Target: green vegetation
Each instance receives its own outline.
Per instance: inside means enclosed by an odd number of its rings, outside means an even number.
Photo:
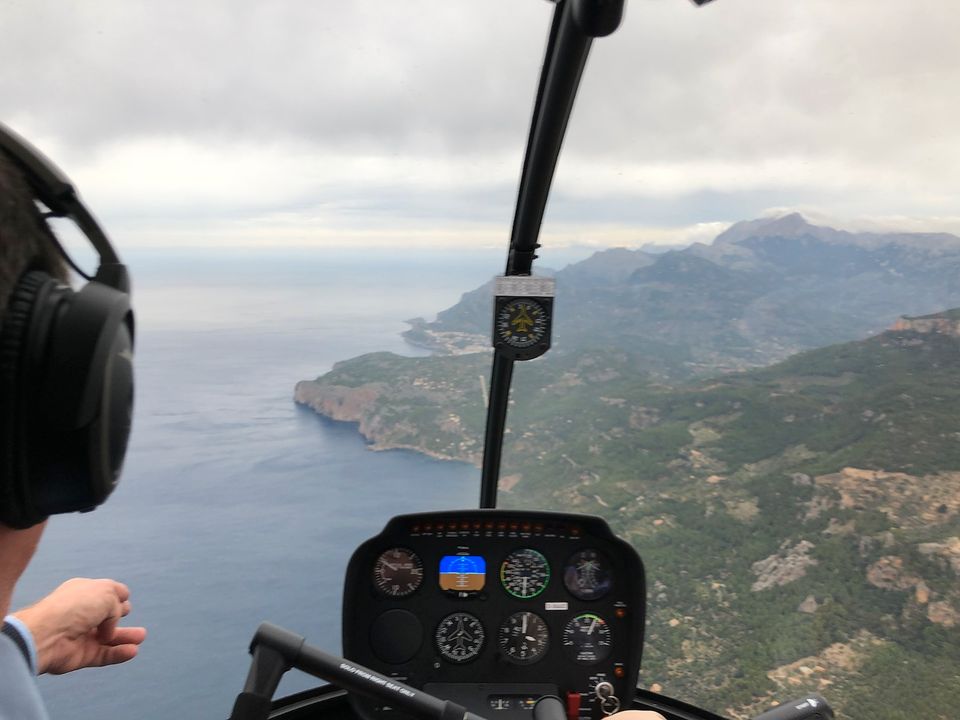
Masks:
[[[658,372],[642,357],[627,352],[561,354],[517,367],[502,474],[518,481],[501,494],[501,504],[580,511],[602,515],[640,550],[650,578],[649,623],[642,684],[659,683],[667,693],[739,717],[805,691],[820,691],[836,703],[845,719],[904,720],[921,712],[928,718],[953,717],[960,671],[960,546],[953,556],[949,539],[960,536],[960,338],[907,330],[804,353],[772,367],[671,387],[658,382]],[[318,388],[381,388],[357,418],[380,446],[416,447],[435,454],[478,462],[484,417],[482,390],[490,356],[404,358],[380,353],[342,363],[313,384]]]
[[[929,309],[960,304],[960,240],[951,236],[859,236],[811,226],[798,215],[734,226],[713,243],[655,256],[621,249],[604,252],[559,272],[555,350],[545,358],[516,366],[502,472],[501,505],[596,513],[638,548],[648,570],[648,629],[641,683],[737,718],[749,717],[782,700],[816,690],[828,697],[846,720],[954,719],[960,693],[960,309],[929,315]],[[337,365],[331,373],[298,387],[297,399],[335,418],[354,420],[377,448],[408,447],[480,464],[489,352],[407,359],[379,352]],[[433,322],[415,321],[407,338],[443,353],[482,345],[489,326],[491,289],[472,290]],[[894,329],[866,340],[793,353],[878,332],[906,312]]]

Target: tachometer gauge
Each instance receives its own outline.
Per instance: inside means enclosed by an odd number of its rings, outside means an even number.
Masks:
[[[404,548],[396,547],[385,551],[377,559],[374,566],[373,575],[374,584],[378,591],[386,596],[399,598],[408,596],[418,589],[423,579],[423,565],[421,559],[412,551]]]
[[[531,664],[536,662],[544,656],[549,646],[549,630],[544,620],[533,612],[520,612],[512,615],[501,625],[499,632],[499,646],[508,660],[518,664]]]
[[[479,619],[469,613],[459,612],[446,616],[439,624],[435,633],[435,637],[440,654],[445,659],[454,663],[465,663],[478,656],[483,646],[485,636],[483,627]]]
[[[564,569],[564,583],[567,588],[576,598],[589,601],[600,599],[610,591],[613,582],[612,571],[608,560],[598,551],[591,549],[585,549],[574,554],[568,561]]]
[[[612,640],[610,627],[603,618],[595,614],[585,613],[572,618],[565,626],[562,640],[565,653],[571,660],[582,665],[594,665],[606,659],[612,651]]]
[[[550,568],[547,559],[539,552],[533,549],[525,548],[513,552],[503,561],[500,571],[500,579],[505,590],[512,596],[523,599],[528,599],[537,596],[546,588],[550,578]]]

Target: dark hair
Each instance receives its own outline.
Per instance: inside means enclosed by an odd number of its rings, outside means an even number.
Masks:
[[[23,274],[31,270],[40,270],[66,282],[68,276],[66,266],[56,247],[51,230],[42,216],[34,201],[33,195],[21,172],[7,157],[4,153],[0,151],[0,324],[11,293]]]

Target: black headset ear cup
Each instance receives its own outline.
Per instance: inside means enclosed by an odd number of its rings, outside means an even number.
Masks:
[[[49,413],[45,424],[51,436],[59,438],[60,458],[54,463],[47,461],[45,476],[53,479],[49,496],[41,500],[48,514],[92,509],[106,500],[118,482],[131,426],[133,397],[133,317],[127,294],[93,281],[71,297],[68,307],[59,313],[48,347],[50,363],[40,400]],[[45,440],[34,459],[40,464],[46,460],[41,455],[48,445]]]
[[[11,526],[28,527],[52,514],[94,509],[110,495],[118,480],[130,428],[133,389],[132,348],[133,319],[127,294],[93,281],[76,292],[42,273],[27,273],[18,287],[12,325],[4,321],[2,349],[7,411],[5,415],[9,472],[0,519]]]
[[[38,298],[58,284],[50,275],[39,271],[31,271],[22,276],[12,292],[0,327],[0,397],[2,401],[2,414],[0,418],[0,499],[0,521],[12,527],[28,527],[43,519],[30,511],[32,501],[27,483],[24,452],[26,435],[29,431],[27,379],[22,366],[26,360],[32,316],[38,305]]]

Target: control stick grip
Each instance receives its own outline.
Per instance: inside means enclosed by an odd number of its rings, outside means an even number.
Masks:
[[[753,720],[833,720],[834,716],[833,710],[823,697],[814,694],[803,698],[783,703],[775,708],[756,716]]]

